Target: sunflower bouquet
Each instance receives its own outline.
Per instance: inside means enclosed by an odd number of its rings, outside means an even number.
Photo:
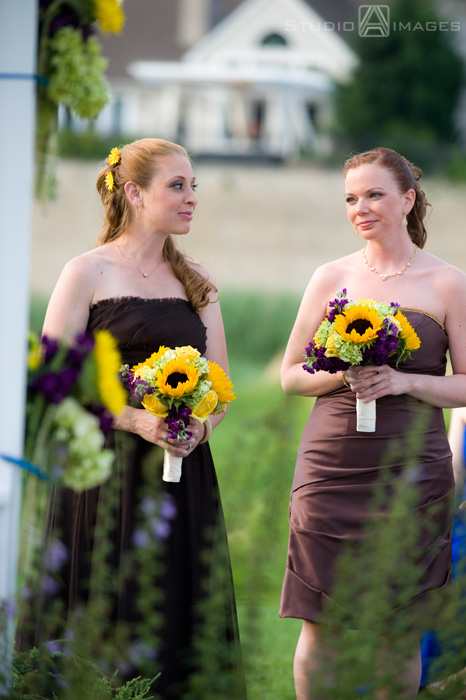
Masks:
[[[221,367],[201,356],[198,350],[190,346],[184,346],[172,348],[162,346],[143,362],[136,365],[130,369],[129,365],[123,365],[120,370],[124,381],[127,385],[133,398],[140,401],[143,407],[153,415],[164,419],[167,424],[169,439],[187,440],[192,435],[187,429],[191,417],[204,424],[209,415],[216,415],[226,410],[226,406],[235,399],[232,383]],[[182,458],[176,457],[165,449],[163,480],[180,482]]]
[[[403,361],[410,358],[412,352],[420,347],[420,340],[410,323],[400,309],[400,305],[394,302],[386,303],[363,298],[356,301],[349,300],[346,296],[347,290],[343,289],[334,300],[329,302],[329,312],[319,326],[311,342],[305,351],[303,368],[308,372],[325,371],[333,373],[347,369],[351,366],[383,365],[391,361],[398,365]],[[363,403],[357,399],[357,431],[373,432],[375,428],[375,418],[376,402]]]

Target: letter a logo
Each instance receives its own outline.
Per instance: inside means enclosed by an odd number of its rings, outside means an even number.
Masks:
[[[361,37],[385,37],[389,36],[390,30],[390,10],[388,5],[361,5],[359,8],[358,17],[359,23],[358,28],[358,32]]]

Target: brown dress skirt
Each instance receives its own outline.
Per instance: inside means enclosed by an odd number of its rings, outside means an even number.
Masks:
[[[356,560],[371,531],[372,524],[385,517],[390,508],[390,497],[399,479],[416,488],[416,502],[412,511],[431,526],[423,528],[418,540],[416,565],[419,572],[416,589],[408,592],[402,605],[408,609],[414,601],[424,601],[434,590],[443,588],[450,578],[451,564],[451,519],[454,484],[450,450],[442,411],[406,395],[382,397],[376,404],[376,431],[372,433],[356,432],[356,397],[347,386],[317,398],[302,435],[296,465],[290,501],[290,530],[287,563],[280,605],[280,616],[297,618],[314,622],[325,622],[330,608],[346,606],[346,601],[335,598],[336,583],[335,568],[337,557],[348,546]],[[421,311],[403,310],[421,339],[421,345],[409,361],[400,364],[398,370],[438,376],[445,375],[448,340],[446,332],[437,320]],[[373,505],[376,483],[386,490],[387,500],[384,507]],[[346,627],[359,628],[357,606],[348,611]],[[402,573],[396,586],[403,588]],[[405,469],[409,464],[409,477]]]

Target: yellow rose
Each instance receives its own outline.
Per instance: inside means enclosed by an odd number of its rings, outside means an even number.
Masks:
[[[192,417],[199,421],[203,423],[216,407],[218,402],[218,396],[216,392],[211,389],[204,397],[195,407],[192,411]]]
[[[160,418],[164,418],[168,416],[169,410],[167,406],[162,402],[153,394],[147,394],[143,397],[142,404],[145,409],[149,411],[153,415]]]
[[[149,365],[145,364],[143,364],[139,366],[137,370],[133,371],[133,376],[136,378],[142,378],[145,371],[146,371],[150,369]]]
[[[175,347],[175,352],[178,358],[181,358],[188,361],[191,361],[195,359],[200,356],[200,352],[196,349],[191,346],[184,346],[180,347]]]
[[[325,354],[326,357],[338,357],[338,350],[336,349],[335,342],[335,335],[333,332],[328,338],[327,340]]]

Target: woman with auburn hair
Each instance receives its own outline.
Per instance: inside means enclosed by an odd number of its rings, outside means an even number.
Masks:
[[[104,558],[110,568],[107,618],[115,648],[115,668],[119,667],[123,678],[159,676],[151,688],[158,698],[169,700],[195,696],[203,687],[231,698],[245,698],[230,561],[216,474],[208,441],[225,414],[216,415],[202,423],[190,418],[187,439],[173,439],[165,422],[131,400],[115,418],[107,446],[115,450],[115,472],[106,485],[79,494],[59,488],[51,505],[50,532],[59,532],[70,553],[63,573],[65,611],[85,611],[92,594],[94,569],[100,537],[105,539]],[[196,183],[188,153],[180,145],[154,138],[145,138],[112,150],[97,179],[97,188],[105,209],[105,218],[97,247],[67,262],[50,300],[42,333],[50,338],[71,339],[81,332],[107,329],[117,339],[123,362],[132,367],[162,347],[191,346],[228,373],[226,342],[217,291],[209,272],[177,250],[175,240],[188,234],[197,204]],[[161,481],[164,450],[184,460],[180,483]],[[143,550],[152,535],[157,540],[155,561],[148,555],[150,569],[137,570],[132,550]],[[44,643],[40,618],[29,636],[25,627],[18,630],[19,645]],[[140,529],[148,517],[152,527],[149,533]],[[110,501],[110,510],[102,515],[102,508]],[[208,656],[204,640],[210,640]],[[103,517],[107,523],[102,535]]]
[[[298,700],[320,699],[316,686],[321,679],[321,657],[324,627],[332,609],[339,608],[348,629],[360,629],[361,605],[351,599],[351,610],[345,611],[334,593],[336,560],[345,547],[349,547],[355,562],[368,539],[366,530],[374,515],[383,523],[390,504],[390,489],[403,478],[415,484],[417,503],[411,517],[424,523],[414,560],[419,579],[414,592],[397,572],[397,562],[393,562],[393,592],[396,602],[389,616],[404,619],[404,611],[422,610],[425,603],[442,599],[442,589],[449,580],[451,569],[451,521],[454,486],[450,448],[446,434],[442,408],[466,405],[466,274],[425,251],[426,233],[424,223],[427,201],[419,182],[422,172],[394,150],[379,147],[351,158],[345,164],[345,197],[348,219],[364,245],[361,250],[317,268],[308,285],[285,353],[280,375],[285,393],[317,398],[301,437],[290,500],[290,534],[287,565],[279,615],[304,620],[294,660],[295,687]],[[397,305],[421,341],[419,349],[397,366],[393,361],[380,365],[354,366],[336,373],[303,371],[303,353],[329,310],[329,304],[343,288],[349,300],[367,299]],[[405,635],[405,643],[410,645],[403,668],[395,668],[406,689],[397,697],[415,698],[419,688],[421,668],[418,627]],[[376,432],[357,432],[356,397],[364,404],[377,400]],[[382,485],[389,505],[374,512],[375,485]],[[411,436],[416,436],[415,464],[405,478]],[[454,375],[445,376],[448,350]],[[382,664],[390,666],[390,649],[386,649]],[[387,669],[375,668],[373,682]],[[330,686],[339,679],[325,676]],[[388,697],[383,689],[377,697]]]

